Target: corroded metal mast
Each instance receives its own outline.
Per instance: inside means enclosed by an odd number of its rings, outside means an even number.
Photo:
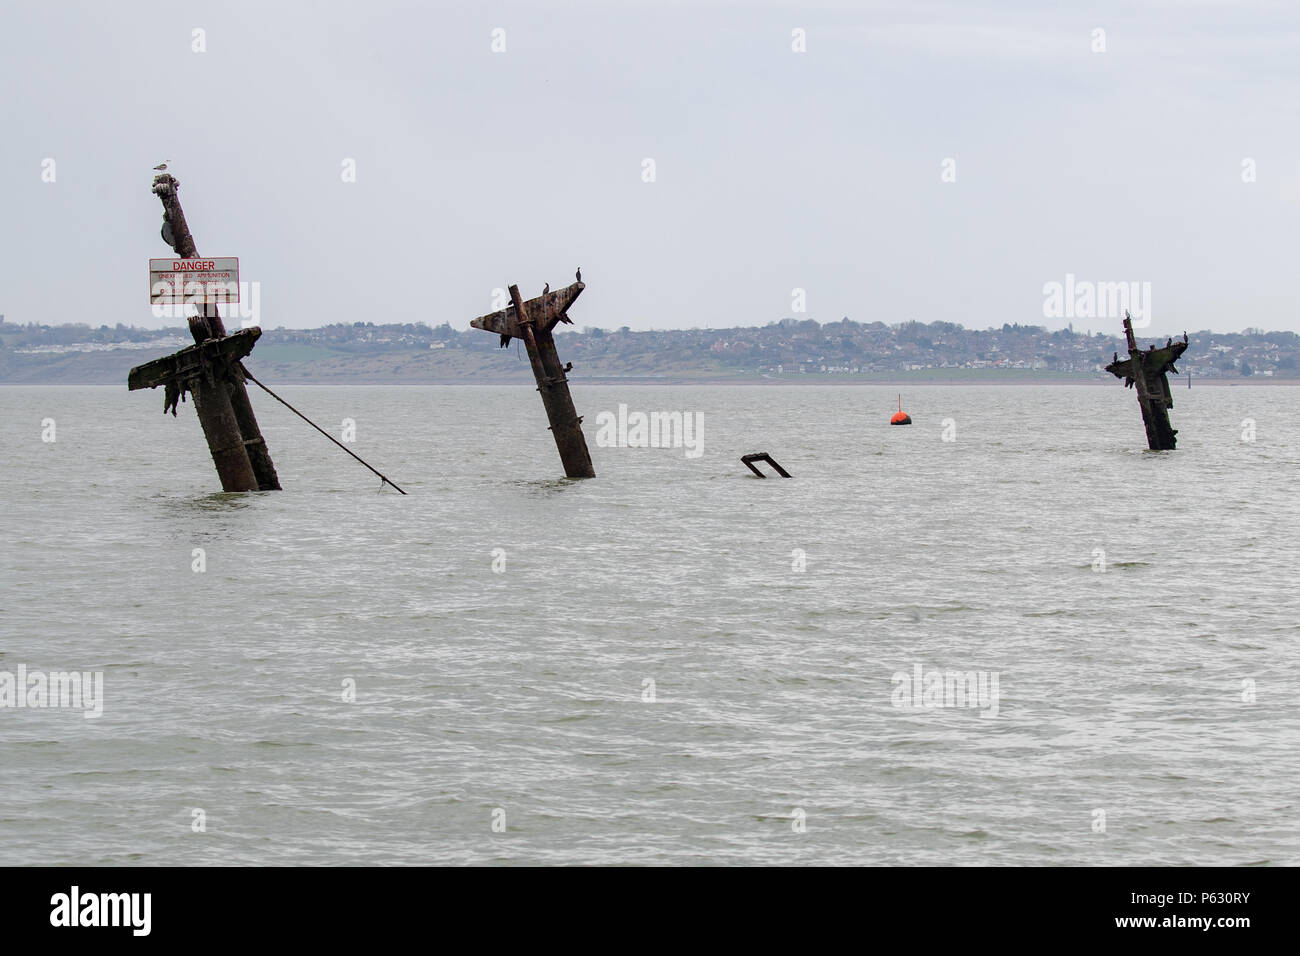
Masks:
[[[128,377],[128,389],[153,388],[162,385],[166,388],[165,409],[175,414],[176,404],[187,392],[193,395],[195,407],[224,491],[281,490],[278,477],[249,400],[240,362],[249,354],[261,331],[252,327],[228,337],[215,303],[203,302],[197,315],[188,318],[188,324],[196,345],[164,358],[132,369]],[[164,211],[163,235],[181,259],[198,258],[198,252],[178,198],[179,181],[164,172],[155,177],[151,190],[160,198]]]
[[[1173,399],[1166,376],[1168,372],[1179,373],[1174,364],[1188,346],[1186,332],[1181,343],[1168,339],[1165,347],[1157,349],[1154,344],[1145,352],[1138,347],[1128,312],[1123,321],[1130,358],[1121,361],[1116,354],[1114,361],[1106,366],[1106,371],[1125,381],[1126,387],[1135,387],[1147,435],[1149,450],[1175,450],[1177,430],[1170,425],[1168,410],[1173,407]]]
[[[229,386],[233,370],[244,356],[249,355],[261,329],[251,328],[223,338],[212,338],[168,356],[131,369],[128,378],[128,390],[165,386],[165,410],[175,412],[177,403],[187,391],[191,396],[224,492],[262,490],[248,454],[238,418],[232,406]]]
[[[586,286],[579,281],[564,288],[523,302],[516,284],[509,287],[512,305],[504,310],[476,318],[470,322],[472,327],[502,335],[504,344],[512,336],[524,341],[567,478],[587,478],[596,476],[581,426],[582,418],[578,416],[568,386],[567,373],[572,367],[571,363],[561,366],[551,329],[560,321],[569,322],[567,310]]]

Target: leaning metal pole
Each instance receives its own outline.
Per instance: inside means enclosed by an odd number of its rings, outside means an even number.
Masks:
[[[596,477],[581,425],[582,420],[577,414],[568,385],[566,373],[559,360],[551,328],[537,328],[535,321],[529,317],[516,285],[510,285],[509,290],[526,346],[539,391],[567,477],[572,478],[585,478]]]
[[[230,408],[238,424],[242,442],[256,477],[258,490],[281,490],[278,476],[256,419],[240,367],[236,365],[231,367],[225,381]],[[171,232],[173,248],[182,259],[198,258],[199,254],[178,198],[179,182],[169,174],[164,173],[155,177],[153,191],[162,201],[165,220]],[[197,345],[210,338],[223,339],[227,334],[215,303],[204,303],[199,314],[188,318],[189,329]]]

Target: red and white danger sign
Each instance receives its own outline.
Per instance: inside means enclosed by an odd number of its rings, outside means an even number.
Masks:
[[[150,259],[150,304],[178,304],[231,303],[239,301],[238,257],[182,259],[184,258]]]

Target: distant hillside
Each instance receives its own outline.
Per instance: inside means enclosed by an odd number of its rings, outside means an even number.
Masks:
[[[1070,381],[1109,380],[1100,368],[1125,347],[1118,337],[1008,324],[999,329],[969,330],[951,323],[869,324],[788,319],[762,327],[648,331],[558,328],[557,343],[562,359],[574,362],[576,377],[583,381],[797,381],[824,380],[1005,381]],[[530,366],[518,343],[502,351],[495,336],[475,330],[458,331],[447,325],[353,323],[308,330],[266,330],[248,363],[277,381],[373,383],[481,383],[531,380]],[[0,383],[124,384],[129,368],[183,347],[191,342],[187,329],[145,330],[120,325],[113,327],[19,325],[0,321]],[[1300,335],[1254,330],[1244,333],[1196,332],[1181,370],[1201,379],[1267,380],[1300,378]]]

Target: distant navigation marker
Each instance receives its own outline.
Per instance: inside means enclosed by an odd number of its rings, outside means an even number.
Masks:
[[[904,412],[901,408],[901,392],[898,397],[898,411],[890,417],[890,425],[911,425],[912,421],[909,415]]]

